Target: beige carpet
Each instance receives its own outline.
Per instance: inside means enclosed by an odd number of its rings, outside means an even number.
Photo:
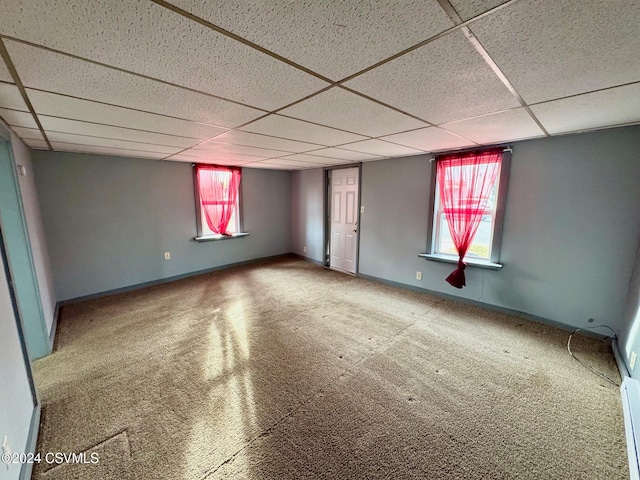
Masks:
[[[505,315],[336,273],[289,256],[65,307],[60,318],[56,352],[35,364],[36,383],[44,406],[38,448],[39,452],[97,453],[99,464],[37,466],[33,479],[289,479],[416,478],[439,479],[625,479],[628,472],[619,390],[586,370],[566,353],[567,332]],[[576,355],[619,380],[610,348],[597,340],[577,336],[572,346]]]

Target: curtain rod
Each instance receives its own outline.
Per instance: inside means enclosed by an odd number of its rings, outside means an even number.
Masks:
[[[503,154],[505,152],[513,153],[513,151],[511,147],[507,147],[502,150]],[[431,163],[433,163],[436,159],[436,157],[432,157],[429,161]],[[468,152],[469,151],[474,151],[472,150],[468,150],[466,151],[461,151],[460,153]],[[457,152],[453,152],[451,153],[455,153]]]

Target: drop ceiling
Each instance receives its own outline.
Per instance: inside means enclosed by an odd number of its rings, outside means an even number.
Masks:
[[[33,149],[79,152],[174,161],[211,163],[273,169],[295,170],[442,151],[640,123],[640,3],[636,0],[392,0],[249,0],[234,2],[191,0],[4,0],[0,9],[0,117]]]

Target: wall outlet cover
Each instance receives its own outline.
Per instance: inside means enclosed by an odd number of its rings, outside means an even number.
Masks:
[[[636,359],[637,356],[635,351],[632,351],[630,355],[629,364],[630,369],[633,370],[635,365]]]

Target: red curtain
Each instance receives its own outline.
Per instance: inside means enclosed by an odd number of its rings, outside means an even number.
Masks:
[[[214,233],[229,236],[233,234],[228,230],[229,223],[237,203],[241,172],[240,168],[206,165],[196,165],[196,176],[200,200],[207,224]]]
[[[475,152],[460,154],[446,155],[437,159],[437,177],[441,206],[444,212],[454,245],[459,256],[457,269],[445,280],[456,288],[461,288],[466,285],[464,270],[466,266],[463,260],[472,242],[481,221],[492,189],[499,174],[503,149],[495,149],[479,153]]]

